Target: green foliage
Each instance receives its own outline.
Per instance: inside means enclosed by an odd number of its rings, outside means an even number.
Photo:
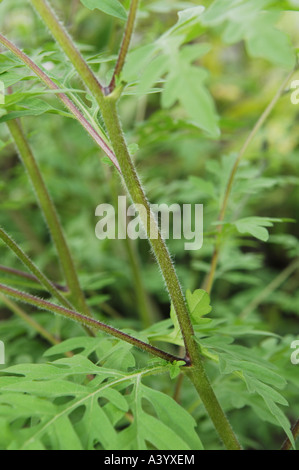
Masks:
[[[126,20],[127,16],[126,11],[122,5],[118,0],[81,0],[81,3],[85,6],[91,10],[98,9],[109,15],[119,18],[123,20]]]
[[[56,359],[49,363],[16,365],[2,371],[0,382],[1,395],[0,402],[1,415],[7,433],[2,437],[4,445],[9,449],[32,450],[55,448],[59,450],[126,449],[145,449],[152,445],[160,449],[202,449],[202,444],[194,431],[195,421],[187,412],[170,397],[158,391],[153,390],[143,384],[144,377],[159,373],[167,372],[168,366],[156,366],[131,372],[127,371],[128,367],[133,365],[128,348],[120,344],[113,345],[109,340],[81,337],[65,341],[47,351],[47,356],[56,356],[66,351],[84,348],[82,352],[70,358]],[[14,425],[16,417],[24,423],[31,422],[30,428],[16,429]],[[101,359],[100,364],[96,365],[86,357],[95,351]],[[118,359],[123,355],[122,367],[118,369],[112,367],[117,352]],[[157,414],[157,419],[147,411],[144,401],[151,403]],[[130,393],[122,393],[130,388]],[[132,420],[133,424],[126,426]]]
[[[245,40],[246,47],[249,54],[254,57],[262,57],[276,64],[292,68],[295,64],[295,55],[287,35],[275,27],[279,17],[280,12],[280,8],[276,1],[270,0],[216,0],[206,11],[203,18],[203,23],[208,26],[217,26],[221,25],[223,28],[223,40],[229,44],[235,43],[241,40]]]
[[[239,233],[243,234],[248,233],[260,240],[265,241],[269,240],[269,231],[264,227],[272,227],[274,222],[281,222],[281,219],[276,219],[257,217],[246,217],[248,218],[240,219],[234,223]]]
[[[298,41],[298,2],[265,0],[214,0],[205,8],[194,1],[157,0],[140,3],[136,28],[124,67],[116,81],[121,97],[118,105],[129,150],[152,203],[204,203],[204,243],[201,251],[184,252],[183,240],[169,240],[170,251],[182,284],[195,338],[214,392],[245,449],[276,449],[287,435],[296,448],[290,426],[298,417],[298,366],[291,363],[291,345],[298,337],[298,269],[299,247],[297,229],[298,203],[298,109],[290,103],[289,83],[277,101],[272,101],[286,73],[295,66]],[[20,164],[7,125],[18,117],[60,216],[82,290],[94,318],[173,356],[172,362],[155,358],[123,341],[98,333],[92,338],[77,324],[26,304],[19,311],[0,294],[0,340],[6,344],[6,366],[0,366],[0,449],[93,450],[194,450],[222,448],[209,417],[191,382],[184,378],[188,357],[183,357],[184,337],[176,309],[169,299],[157,267],[145,241],[128,244],[121,240],[96,240],[94,210],[102,202],[113,204],[124,189],[108,160],[60,102],[54,92],[45,88],[20,59],[3,48],[0,57],[0,78],[7,92],[0,110],[0,223],[41,271],[36,271],[64,286],[60,263],[26,172]],[[33,59],[74,103],[104,141],[112,147],[101,111],[93,93],[84,87],[81,79],[25,0],[3,0],[0,7],[1,29]],[[60,9],[62,21],[67,24],[85,60],[105,88],[112,78],[130,1],[87,0],[64,2],[49,2]],[[48,291],[25,272],[13,253],[1,242],[0,283],[54,301]],[[270,102],[274,104],[271,114],[254,135],[235,172],[231,191],[227,194],[231,174],[247,136]],[[54,347],[36,330],[30,318],[51,335]],[[228,195],[223,219],[219,216]],[[206,287],[212,271],[212,287]],[[72,302],[64,288],[65,301]],[[215,271],[210,267],[217,256]]]
[[[147,330],[148,337],[156,341],[163,341],[182,346],[184,345],[180,327],[173,305],[171,304],[170,319],[154,325]],[[186,291],[186,299],[191,318],[194,325],[202,325],[210,322],[212,320],[208,318],[201,318],[211,312],[212,308],[210,305],[210,297],[204,290],[198,289],[193,293],[189,290]]]
[[[200,323],[203,316],[209,314],[213,308],[210,305],[210,297],[204,290],[200,289],[193,293],[189,290],[186,291],[186,298],[191,316],[195,323],[198,324]]]
[[[194,7],[178,12],[178,20],[176,24],[160,37],[152,45],[139,48],[130,54],[123,75],[123,79],[129,82],[136,80],[136,72],[139,76],[137,92],[142,94],[160,90],[152,88],[158,80],[166,75],[165,83],[162,93],[161,103],[164,108],[172,108],[178,101],[184,109],[191,123],[208,132],[214,137],[219,136],[218,120],[213,100],[205,85],[208,78],[207,71],[192,64],[210,51],[210,46],[206,44],[183,45],[192,38],[193,30],[197,30],[199,21],[203,11],[203,7]]]

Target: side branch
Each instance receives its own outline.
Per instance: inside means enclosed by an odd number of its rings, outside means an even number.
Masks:
[[[113,76],[109,86],[109,93],[112,93],[115,88],[116,83],[116,79],[121,73],[125,63],[126,58],[130,45],[136,19],[138,8],[139,0],[132,0],[131,2],[129,14],[125,31],[122,42]]]
[[[135,338],[112,327],[101,322],[81,314],[73,310],[68,309],[49,302],[32,295],[13,289],[0,283],[0,293],[1,293],[19,301],[32,305],[40,309],[46,310],[77,322],[87,327],[102,331],[137,347],[140,349],[169,362],[180,361],[184,361],[184,359],[173,355]],[[185,361],[188,366],[189,364]]]
[[[119,172],[120,170],[119,165],[117,159],[112,151],[106,143],[77,108],[71,100],[63,93],[61,93],[59,87],[43,72],[41,68],[36,65],[31,59],[6,38],[0,34],[0,43],[4,45],[8,49],[16,56],[36,74],[45,84],[48,88],[57,92],[57,96],[80,123],[87,132],[92,138],[95,142],[106,154],[110,159]]]

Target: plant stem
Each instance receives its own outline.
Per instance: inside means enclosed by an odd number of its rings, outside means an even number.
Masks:
[[[241,447],[236,438],[224,413],[221,408],[205,373],[199,349],[194,336],[194,332],[184,295],[168,250],[157,225],[156,219],[152,213],[128,149],[122,129],[117,110],[116,100],[119,94],[115,92],[108,96],[103,96],[102,86],[94,87],[93,74],[84,61],[84,68],[81,59],[79,62],[77,54],[73,53],[73,47],[68,43],[73,41],[66,33],[53,13],[48,17],[45,13],[42,18],[76,69],[79,75],[84,81],[89,90],[94,89],[93,94],[98,104],[115,153],[118,160],[121,174],[128,192],[135,206],[141,205],[145,210],[146,214],[140,212],[141,220],[146,230],[147,235],[163,276],[179,322],[186,350],[185,359],[188,364],[192,364],[194,371],[190,376],[207,410],[210,415],[218,433],[222,440],[229,449],[240,449]],[[41,0],[33,0],[35,5],[45,3]],[[151,237],[152,229],[156,236]]]
[[[22,262],[32,273],[37,280],[45,287],[47,291],[53,295],[61,304],[68,308],[73,308],[72,304],[61,294],[51,282],[39,269],[30,259],[25,253],[12,239],[0,226],[0,238],[15,254]]]
[[[55,37],[57,36],[57,39],[60,45],[63,49],[67,56],[72,56],[76,68],[80,68],[82,78],[85,83],[87,77],[89,78],[91,87],[89,92],[93,93],[94,90],[99,88],[103,90],[101,85],[85,61],[77,48],[74,43],[69,36],[66,30],[59,21],[55,13],[46,0],[31,0],[31,2],[34,7],[43,20],[47,22],[50,30]],[[58,36],[60,39],[59,41]]]
[[[69,289],[71,300],[78,310],[87,315],[91,315],[82,290],[79,281],[71,254],[63,232],[60,220],[37,163],[31,148],[26,139],[20,122],[16,120],[12,120],[7,123],[10,132],[14,140],[22,161],[27,171],[38,201],[51,234],[52,239],[55,245],[67,285]]]
[[[123,241],[130,265],[133,278],[134,285],[137,303],[138,305],[138,313],[140,313],[140,318],[145,329],[154,323],[154,319],[149,304],[149,300],[144,284],[141,269],[139,257],[138,253],[132,241],[126,237]],[[109,172],[108,178],[111,196],[114,205],[116,209],[116,220],[118,220],[118,205],[117,190],[115,178],[116,175]],[[126,230],[126,226],[121,228],[122,230]]]
[[[228,450],[243,450],[235,435],[227,418],[220,405],[208,378],[204,369],[202,361],[198,360],[192,370],[190,371],[186,369],[186,374],[192,382],[200,397],[210,418],[211,419],[220,438]]]
[[[299,418],[293,427],[292,429],[292,433],[295,441],[299,436]],[[289,438],[287,438],[281,448],[281,450],[291,450],[292,448],[292,444]]]
[[[12,268],[1,265],[0,266],[0,271],[9,274],[31,281],[39,283],[39,280],[34,275]],[[52,282],[51,283],[56,289],[62,292],[68,293],[68,288],[59,284]]]
[[[159,230],[156,221],[144,192],[127,147],[119,118],[115,101],[109,97],[105,97],[105,105],[102,110],[102,115],[115,153],[118,157],[122,175],[128,192],[135,206],[141,205],[145,210],[146,214],[140,211],[141,220],[144,227],[162,273],[169,293],[179,320],[186,349],[186,357],[191,359],[191,354],[195,354],[198,349],[197,345],[194,339],[194,333],[188,310],[186,304],[178,278],[168,250]],[[152,232],[155,232],[155,237],[151,237]]]
[[[141,205],[146,211],[146,217],[144,218],[141,210],[140,216],[147,233],[148,238],[162,273],[179,322],[186,350],[186,354],[185,358],[192,364],[192,371],[189,376],[200,396],[206,409],[212,420],[221,439],[228,449],[239,449],[241,448],[221,407],[217,399],[206,375],[203,365],[198,346],[195,339],[194,332],[190,317],[178,278],[168,250],[159,230],[155,218],[152,213],[127,147],[117,111],[116,104],[113,98],[106,97],[105,102],[106,106],[102,109],[102,113],[110,139],[119,162],[123,178],[130,196],[135,205]],[[156,237],[151,237],[152,231],[158,236]]]
[[[194,339],[194,332],[180,284],[169,253],[164,241],[157,227],[156,220],[151,212],[149,204],[144,193],[126,144],[117,111],[116,103],[113,94],[107,97],[103,95],[102,86],[95,86],[93,71],[88,66],[83,58],[78,51],[75,51],[75,47],[71,38],[66,32],[53,11],[45,0],[31,0],[33,4],[41,16],[54,37],[56,39],[86,85],[93,94],[98,104],[112,144],[126,187],[134,204],[140,204],[146,209],[147,215],[147,222],[143,221],[148,236],[150,236],[150,228],[153,227],[158,236],[157,240],[151,240],[152,246],[163,275],[175,309],[178,315],[186,348],[186,356],[189,360],[192,349],[194,354],[199,350]],[[126,60],[124,56],[122,60]]]
[[[223,228],[223,222],[226,212],[230,195],[232,190],[234,180],[240,163],[251,143],[266,121],[269,116],[282,95],[295,70],[292,70],[284,80],[277,92],[256,123],[238,154],[230,175],[225,192],[224,197],[218,218],[219,224],[217,228],[218,232],[214,252],[212,258],[210,271],[205,281],[204,286],[205,290],[210,294],[213,286],[215,274],[218,262],[220,250],[220,238]]]
[[[127,23],[122,42],[119,53],[118,58],[112,79],[109,86],[109,92],[112,93],[115,88],[116,82],[116,78],[119,77],[123,69],[133,33],[138,9],[139,0],[131,0],[130,9],[128,17]]]
[[[33,319],[23,310],[16,304],[11,300],[4,295],[0,293],[0,298],[3,303],[14,313],[23,320],[42,336],[43,338],[47,340],[50,344],[55,345],[60,343],[60,341],[56,338],[44,328],[37,322]]]
[[[101,322],[72,310],[62,307],[26,293],[13,289],[0,283],[0,292],[19,301],[32,305],[38,308],[52,312],[77,322],[85,326],[102,331],[133,345],[144,351],[169,362],[182,361],[183,359],[161,350],[151,345],[146,343]],[[185,361],[187,366],[187,362]]]
[[[56,91],[58,97],[66,107],[74,116],[95,142],[106,154],[110,159],[114,165],[119,172],[119,166],[117,160],[115,156],[109,147],[99,134],[95,130],[70,99],[63,93],[61,93],[59,88],[31,59],[12,43],[6,38],[0,34],[0,43],[6,47],[25,64],[44,82],[46,86],[52,90]]]
[[[244,308],[239,317],[243,320],[246,319],[249,314],[254,310],[274,291],[284,282],[288,279],[291,274],[299,268],[299,260],[296,259],[280,273],[276,278],[272,280],[272,282],[267,285],[266,288],[261,291],[258,296],[254,299]]]

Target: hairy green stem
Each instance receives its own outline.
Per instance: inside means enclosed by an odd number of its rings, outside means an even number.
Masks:
[[[228,450],[242,450],[237,438],[234,433],[228,420],[220,405],[204,369],[202,361],[197,361],[196,365],[190,371],[186,369],[186,374],[192,382],[196,389],[210,417],[221,440]]]
[[[166,245],[157,225],[156,219],[152,213],[127,147],[117,111],[116,103],[112,97],[108,97],[104,99],[106,105],[102,110],[103,118],[114,150],[120,164],[121,172],[129,194],[136,207],[141,207],[145,209],[145,213],[140,209],[140,217],[144,226],[152,248],[162,273],[179,322],[186,350],[186,358],[192,365],[192,371],[189,376],[199,394],[206,409],[211,418],[220,437],[228,449],[236,450],[241,448],[226,417],[216,397],[209,381],[206,375],[198,346],[195,339],[194,331],[178,277]],[[152,232],[156,235],[152,238]]]
[[[149,204],[144,193],[126,144],[119,119],[115,100],[113,95],[105,97],[101,86],[95,86],[93,71],[89,68],[84,59],[78,51],[74,52],[75,47],[71,38],[62,26],[54,12],[45,0],[30,0],[39,13],[54,37],[56,39],[86,85],[93,94],[99,105],[105,125],[113,147],[114,153],[117,157],[121,173],[128,191],[134,204],[140,204],[146,209],[147,215],[147,223],[143,220],[148,236],[150,236],[150,227],[157,233],[157,240],[153,239],[150,241],[163,275],[175,309],[177,313],[186,347],[186,355],[189,359],[192,349],[194,354],[198,351],[197,345],[194,339],[194,332],[180,284],[169,253],[164,241],[157,227],[156,220],[151,212]]]
[[[36,196],[51,234],[52,239],[55,245],[67,285],[69,289],[71,300],[78,310],[87,315],[91,315],[79,282],[72,256],[68,247],[58,215],[39,168],[31,148],[25,136],[20,122],[16,120],[12,120],[7,123],[10,132],[14,140],[20,156],[29,176],[31,182],[34,188]]]
[[[113,92],[116,84],[116,80],[120,75],[123,69],[130,44],[133,32],[136,19],[137,12],[138,10],[139,0],[131,0],[130,9],[128,17],[127,23],[122,42],[119,53],[118,58],[112,79],[109,86],[109,93]]]
[[[161,350],[110,326],[89,317],[81,314],[74,310],[62,307],[44,300],[37,297],[11,288],[0,283],[0,292],[19,301],[32,305],[38,308],[52,312],[77,322],[87,327],[102,331],[137,347],[140,349],[169,362],[182,361],[183,359]]]
[[[138,307],[138,311],[140,315],[141,320],[145,329],[154,323],[154,320],[149,303],[149,299],[143,281],[139,257],[138,253],[132,241],[126,237],[123,241],[131,268],[135,290]],[[116,218],[118,221],[118,204],[116,182],[115,173],[108,176],[109,183],[111,196],[114,205],[116,209]],[[122,230],[126,230],[126,227],[121,227]]]
[[[94,87],[93,73],[82,57],[78,62],[78,55],[74,53],[70,44],[71,40],[55,16],[45,14],[42,18],[76,69],[80,77],[84,80],[87,87],[94,90],[93,94],[98,104],[115,153],[119,163],[120,170],[128,192],[134,204],[145,209],[145,214],[141,209],[140,216],[163,276],[180,325],[186,351],[185,359],[187,363],[191,363],[194,369],[190,377],[199,393],[204,404],[222,440],[229,449],[241,449],[239,444],[205,374],[199,349],[194,336],[194,332],[190,317],[179,280],[166,245],[158,228],[156,220],[152,213],[127,147],[117,110],[116,100],[118,93],[113,93],[107,97],[103,96],[102,86]],[[35,7],[45,3],[41,0],[34,0]],[[155,237],[151,236],[153,230]]]
[[[220,223],[217,228],[218,231],[215,248],[213,253],[210,270],[204,284],[205,290],[210,294],[212,289],[220,252],[220,238],[223,228],[223,222],[226,212],[230,195],[232,190],[234,180],[240,163],[251,143],[266,121],[285,90],[295,70],[292,70],[284,80],[277,92],[256,123],[237,156],[228,181],[218,219]]]
[[[126,144],[125,139],[120,122],[115,101],[110,97],[105,97],[105,105],[102,109],[102,114],[114,151],[117,156],[120,166],[122,175],[128,192],[135,206],[141,208],[140,213],[140,217],[163,275],[170,296],[177,314],[185,344],[186,350],[186,357],[191,359],[191,354],[196,354],[198,350],[194,337],[193,327],[179,281],[167,247],[158,227],[156,221],[144,192]],[[154,232],[154,237],[151,236]]]

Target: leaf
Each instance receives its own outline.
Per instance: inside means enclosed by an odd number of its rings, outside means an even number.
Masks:
[[[245,378],[248,389],[251,393],[256,392],[260,394],[265,401],[270,400],[274,402],[278,403],[282,405],[287,406],[288,404],[287,400],[279,393],[274,389],[260,381],[245,374]]]
[[[122,450],[144,450],[148,448],[147,442],[161,450],[191,450],[203,449],[202,444],[194,429],[196,424],[193,418],[179,405],[169,396],[161,392],[149,388],[142,384],[140,380],[136,380],[134,388],[129,398],[130,406],[132,410],[134,418],[132,425],[120,433],[120,439],[119,443]],[[157,415],[158,419],[148,413],[143,405],[144,400],[150,402],[154,408]]]
[[[144,386],[142,382],[144,376],[169,371],[169,364],[154,366],[146,369],[129,372],[117,369],[113,360],[114,368],[102,367],[96,365],[83,355],[76,355],[70,358],[62,358],[47,364],[22,364],[10,367],[0,373],[0,430],[1,420],[5,420],[6,430],[17,419],[30,424],[16,428],[13,434],[5,432],[6,448],[17,449],[34,449],[53,448],[61,450],[91,450],[97,448],[112,450],[123,449],[147,449],[150,444],[161,450],[202,449],[202,444],[195,431],[196,422],[189,414],[169,396]],[[83,337],[70,339],[52,348],[46,355],[55,355],[81,347],[87,356],[96,351],[100,354],[107,346],[107,339],[103,340],[104,344],[98,349],[99,338],[89,338]],[[113,346],[106,358],[101,358],[107,365],[115,350]],[[134,420],[131,425],[125,417],[126,412],[132,414]],[[155,412],[154,416],[145,405],[146,401],[151,403]],[[93,375],[93,380],[86,380],[87,373]],[[117,355],[122,356],[124,351],[119,350]]]
[[[195,176],[190,176],[189,179],[193,186],[201,192],[206,196],[208,196],[215,200],[218,200],[217,196],[216,189],[212,182]]]
[[[197,340],[201,347],[204,354],[209,358],[219,363],[219,367],[221,374],[232,374],[246,384],[248,391],[254,397],[243,395],[243,399],[240,392],[238,392],[239,407],[243,407],[249,404],[257,414],[261,418],[282,427],[290,438],[290,423],[282,411],[276,404],[287,406],[289,402],[274,388],[283,389],[286,385],[286,381],[282,370],[280,370],[269,361],[261,357],[261,350],[257,351],[237,345],[231,344],[232,338],[223,336],[218,337],[214,335],[209,338],[201,339]],[[234,384],[230,380],[227,391],[230,397],[232,393]],[[268,408],[267,410],[258,399],[261,398]],[[222,335],[226,333],[222,326],[220,330]],[[233,397],[231,402],[235,405],[236,398]],[[276,341],[272,341],[272,345],[276,345]],[[214,355],[216,350],[219,355]],[[231,332],[233,328],[227,328]]]
[[[212,308],[210,305],[210,297],[207,292],[201,289],[197,289],[192,294],[190,290],[186,290],[186,298],[190,313],[192,318],[196,323],[201,323],[202,317],[206,315],[211,312]]]
[[[129,82],[138,80],[137,93],[146,94],[153,90],[154,83],[161,82],[165,83],[162,93],[162,107],[171,108],[178,102],[185,112],[189,123],[205,131],[215,138],[219,137],[220,133],[214,101],[205,84],[208,76],[207,72],[197,64],[193,66],[193,62],[198,61],[210,50],[210,45],[205,43],[184,45],[185,41],[190,40],[190,29],[192,25],[199,27],[199,19],[203,11],[203,6],[189,8],[179,12],[179,21],[153,44],[138,48],[129,55],[123,74],[123,79]],[[159,87],[157,91],[162,91]]]
[[[185,365],[185,361],[174,361],[174,362],[169,364],[169,371],[171,379],[175,379],[181,372],[181,371],[180,367]]]
[[[162,37],[163,40],[170,36],[175,37],[180,37],[180,41],[184,42],[192,40],[193,37],[197,35],[200,29],[200,20],[204,11],[204,6],[194,6],[196,7],[187,8],[178,12],[178,20],[176,24],[165,33]]]
[[[205,82],[207,78],[207,74],[205,70],[194,66],[190,63],[190,56],[184,53],[184,48],[178,55],[176,62],[172,67],[172,69],[166,81],[162,95],[162,106],[165,108],[170,108],[178,101],[186,111],[191,123],[209,133],[214,137],[218,137],[220,133],[218,126],[218,120],[213,99],[205,86]],[[197,56],[200,57],[200,51]]]
[[[117,0],[80,0],[83,5],[91,10],[98,9],[109,15],[116,17],[120,19],[125,20],[127,19],[127,13],[125,9],[121,3]]]
[[[273,385],[278,388],[283,388],[286,384],[285,379],[278,374],[270,370],[265,367],[249,361],[236,361],[228,359],[226,355],[222,356],[228,360],[228,361],[222,371],[226,373],[229,373],[235,370],[240,370],[257,379],[259,379],[267,384]]]
[[[170,317],[173,323],[174,328],[172,332],[167,335],[168,341],[173,342],[173,344],[184,345],[181,330],[175,310],[173,304],[171,304],[171,306]]]
[[[147,44],[136,49],[129,53],[126,61],[122,75],[123,79],[127,82],[132,82],[138,78],[143,74],[144,69],[150,62],[152,60],[157,48],[155,44]]]
[[[0,123],[4,122],[24,116],[38,116],[47,113],[53,113],[73,118],[71,114],[62,110],[58,109],[41,99],[35,98],[27,98],[22,101],[18,102],[18,107],[23,108],[15,111],[15,106],[6,106],[6,109],[11,109],[13,110],[3,115],[0,119]],[[24,93],[23,96],[27,96]]]
[[[294,437],[291,431],[290,426],[290,422],[281,410],[273,401],[267,399],[266,403],[269,409],[277,422],[284,430],[290,441],[291,442],[294,449],[296,448]]]
[[[147,93],[162,76],[168,71],[169,65],[168,61],[164,55],[159,55],[154,59],[144,68],[142,77],[139,84],[137,89],[139,94],[143,94]]]
[[[158,341],[162,341],[171,343],[180,346],[184,346],[181,330],[173,304],[171,304],[170,317],[171,322],[169,321],[159,322],[147,330],[147,334],[148,338]],[[210,297],[203,289],[197,289],[192,294],[190,290],[186,290],[186,299],[189,311],[193,321],[196,326],[201,325],[201,326],[211,322],[211,319],[202,317],[209,313],[213,309],[210,305]],[[171,377],[174,378],[179,372],[179,366],[176,364],[171,372]]]
[[[179,20],[178,21],[177,26],[180,25],[180,26],[191,20],[194,20],[194,18],[198,18],[198,20],[204,11],[204,7],[202,6],[196,6],[194,7],[188,8],[184,10],[178,12],[178,16]]]
[[[159,419],[171,429],[175,430],[176,434],[182,438],[188,445],[189,449],[200,450],[204,448],[194,428],[196,427],[196,422],[192,416],[180,406],[177,402],[167,395],[151,388],[143,386],[143,397],[152,403]]]
[[[273,63],[277,63],[291,69],[294,65],[294,55],[291,49],[291,44],[289,39],[286,34],[270,25],[266,28],[263,20],[260,27],[263,28],[263,34],[259,35],[253,35],[248,42],[247,46],[248,54],[251,56],[264,58]],[[259,27],[257,23],[255,27]]]
[[[261,217],[247,217],[234,222],[234,224],[239,232],[239,233],[243,234],[248,233],[260,240],[266,242],[269,238],[269,231],[264,227],[272,227],[274,222],[282,222],[281,219]]]
[[[115,339],[104,337],[103,336],[99,342],[99,335],[95,338],[77,337],[68,339],[61,343],[52,347],[45,352],[44,356],[49,357],[63,354],[69,351],[78,352],[86,357],[90,356],[91,353],[96,352],[101,359],[101,365],[105,365],[106,368],[114,367],[120,370],[126,370],[130,367],[134,367],[135,363],[135,359],[132,353],[132,347],[130,344],[119,341],[115,341]]]
[[[104,448],[112,448],[116,447],[117,434],[114,428],[99,401],[101,397],[110,401],[124,413],[128,410],[127,402],[117,390],[112,388],[114,384],[121,384],[130,381],[130,377],[123,373],[98,367],[82,356],[74,356],[73,358],[58,360],[51,364],[29,365],[22,365],[9,368],[3,373],[10,374],[23,374],[17,380],[10,383],[6,379],[11,377],[0,377],[0,406],[2,415],[3,406],[11,405],[10,412],[6,413],[8,420],[13,419],[16,414],[24,418],[32,416],[38,417],[37,424],[33,424],[27,429],[22,429],[15,433],[16,448],[38,448],[45,438],[50,439],[54,448],[61,449],[81,449],[86,445],[91,449],[96,442],[101,442]],[[86,384],[74,383],[71,379],[75,376],[85,378],[87,373],[96,374],[96,379]],[[70,415],[79,407],[84,407],[83,415],[74,428]],[[63,400],[61,405],[55,405],[49,401],[57,397],[68,397],[68,400]],[[9,391],[9,396],[5,393]],[[47,397],[47,402],[43,399]]]
[[[217,26],[221,25],[223,28],[223,37],[224,41],[230,44],[244,40],[249,55],[256,57],[261,57],[274,63],[290,68],[294,67],[295,63],[295,55],[290,41],[287,35],[275,27],[280,15],[280,11],[284,10],[283,6],[279,9],[278,1],[270,0],[215,0],[202,16],[202,24],[209,26]],[[272,4],[276,10],[271,11]]]

